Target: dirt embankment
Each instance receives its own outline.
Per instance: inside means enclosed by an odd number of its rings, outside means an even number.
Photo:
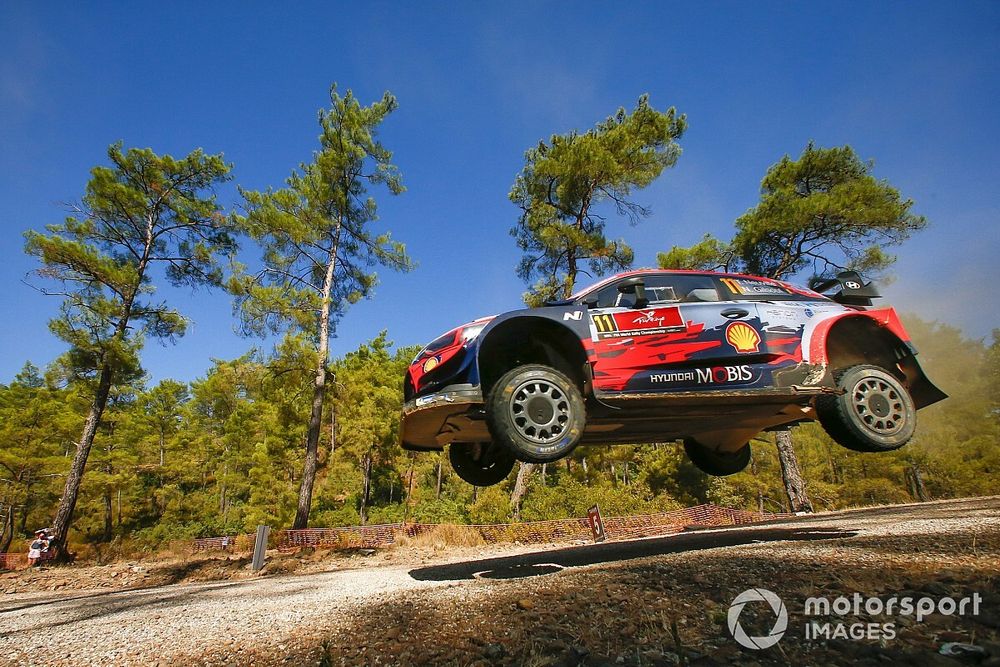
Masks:
[[[1000,497],[841,512],[760,526],[691,532],[664,538],[515,552],[466,548],[457,553],[405,549],[348,558],[332,572],[329,557],[310,553],[296,567],[311,574],[119,591],[35,593],[0,596],[0,658],[19,662],[39,646],[52,664],[176,664],[193,661],[208,664],[676,665],[765,664],[969,664],[939,653],[943,645],[956,642],[977,645],[979,665],[1000,665]],[[804,638],[806,597],[855,595],[869,597],[981,597],[977,615],[933,614],[923,619],[868,613],[819,619],[831,623],[894,625],[892,639]],[[757,586],[775,592],[787,606],[788,626],[783,638],[770,649],[752,650],[735,643],[727,626],[728,609],[736,594]],[[776,618],[764,603],[751,603],[738,620],[750,636],[766,635]]]

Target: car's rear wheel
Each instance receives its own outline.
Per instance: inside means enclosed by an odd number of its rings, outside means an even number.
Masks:
[[[449,446],[449,460],[457,475],[463,480],[475,486],[490,486],[501,482],[509,475],[513,468],[515,460],[511,452],[504,447],[490,443],[474,443],[470,444],[456,443]]]
[[[735,452],[719,452],[708,448],[690,439],[685,439],[684,444],[685,452],[694,465],[704,472],[714,476],[726,476],[740,472],[746,468],[751,458],[751,447],[748,443]]]
[[[916,423],[916,410],[913,400],[905,386],[894,376],[881,367],[870,365],[857,365],[835,372],[835,381],[842,394],[824,396],[818,399],[816,407],[819,420],[829,435],[840,444],[849,449],[861,452],[883,452],[895,450],[906,444],[914,434]]]
[[[508,448],[518,460],[531,463],[548,463],[567,456],[578,444],[583,434],[586,421],[585,407],[581,392],[573,381],[559,370],[543,365],[525,365],[516,368],[503,375],[491,390],[487,402],[487,423],[495,442]]]

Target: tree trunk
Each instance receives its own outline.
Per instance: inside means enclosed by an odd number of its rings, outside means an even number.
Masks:
[[[543,463],[541,467],[541,483],[543,487],[546,485],[547,469],[547,464]]]
[[[410,463],[407,472],[407,487],[405,503],[404,518],[404,522],[408,521],[411,507],[413,506],[412,493],[413,493],[414,467],[412,455],[410,453]]]
[[[758,513],[763,516],[765,509],[765,503],[762,486],[760,482],[757,478],[758,472],[756,457],[753,453],[751,455],[750,470],[755,479],[754,481],[756,489],[756,496],[758,509]]]
[[[529,477],[534,470],[535,464],[525,463],[519,463],[519,470],[511,496],[511,505],[514,519],[519,522],[520,518],[521,503],[527,491]]]
[[[814,512],[811,503],[806,493],[805,483],[800,470],[793,446],[790,430],[777,431],[775,439],[779,457],[785,489],[788,496],[791,511],[795,513],[802,512]]]
[[[109,361],[102,356],[100,366],[98,383],[66,481],[53,524],[49,549],[53,556],[53,563],[67,562],[70,560],[67,539],[85,468],[95,437],[106,407],[113,381],[114,371]],[[111,340],[118,341],[124,339],[130,320],[132,306],[142,284],[153,247],[152,222],[150,220],[147,232],[146,243],[142,257],[137,267],[134,286],[122,302],[122,312]]]
[[[370,495],[372,462],[371,454],[366,454],[363,459],[362,463],[363,473],[363,490],[361,500],[360,513],[360,520],[362,525],[366,525],[368,518],[367,513]]]
[[[441,459],[441,455],[439,455],[437,466],[436,496],[436,500],[440,500],[442,484],[442,473],[443,467]]]
[[[165,462],[165,445],[164,434],[161,426],[159,433],[159,466],[162,468]]]
[[[102,538],[104,542],[111,542],[113,535],[113,500],[111,490],[107,489],[104,495],[104,529]]]
[[[336,404],[334,400],[331,400],[330,413],[331,411],[330,422],[331,431],[330,436],[330,444],[329,457],[328,461],[331,460],[336,450],[337,424],[337,415]],[[332,378],[336,383],[336,377]]]
[[[912,466],[911,470],[917,497],[920,502],[926,502],[930,499],[926,489],[919,466],[915,462]]]
[[[104,363],[101,369],[97,388],[84,425],[82,434],[71,465],[52,527],[52,549],[56,562],[68,562],[67,539],[85,468],[94,439],[109,397],[113,374],[109,364]]]
[[[14,518],[15,510],[13,506],[9,506],[9,511],[4,522],[3,528],[0,532],[0,553],[4,553],[8,551],[14,535]]]
[[[327,377],[327,368],[329,349],[330,325],[329,321],[332,307],[332,293],[340,231],[340,225],[338,224],[326,269],[323,287],[323,298],[319,318],[319,336],[317,354],[317,366],[315,370],[312,403],[307,432],[306,451],[296,513],[292,529],[302,529],[307,527],[316,472],[318,447]]]
[[[18,530],[22,535],[26,533],[26,522],[29,512],[29,508],[27,500],[22,508],[22,511],[20,515]]]

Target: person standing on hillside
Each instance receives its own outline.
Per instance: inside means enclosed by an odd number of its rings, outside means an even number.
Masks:
[[[48,550],[49,544],[48,536],[45,530],[41,529],[34,532],[35,537],[30,545],[28,554],[29,566],[34,566],[43,558],[43,554]]]

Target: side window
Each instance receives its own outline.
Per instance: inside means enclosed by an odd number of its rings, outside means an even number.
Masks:
[[[617,282],[603,288],[594,294],[588,297],[588,301],[596,300],[596,308],[605,308],[614,307],[617,303],[620,294],[617,289]]]
[[[685,302],[713,302],[721,300],[716,285],[711,276],[676,274],[644,275],[646,297],[651,305]],[[634,306],[635,298],[634,293],[619,293],[617,282],[603,288],[590,297],[589,301],[596,301],[596,308],[622,307],[629,308]]]
[[[650,275],[646,281],[646,294],[650,304],[688,303],[693,302],[715,302],[720,300],[715,283],[710,276],[679,274]]]

